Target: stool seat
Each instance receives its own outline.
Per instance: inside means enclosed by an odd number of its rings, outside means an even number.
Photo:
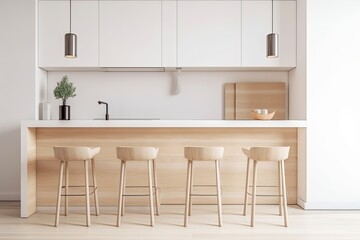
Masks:
[[[158,153],[159,148],[151,147],[117,147],[117,158],[123,161],[148,161],[156,158]]]
[[[60,161],[60,169],[58,187],[57,204],[56,209],[55,226],[57,227],[59,224],[60,207],[61,201],[61,196],[65,196],[65,216],[69,215],[68,214],[68,196],[84,196],[86,203],[86,225],[90,227],[90,202],[89,195],[94,193],[94,199],[96,215],[99,215],[99,211],[97,189],[96,177],[95,170],[95,163],[94,158],[100,151],[100,147],[90,148],[92,147],[72,146],[53,146],[54,154],[55,158]],[[84,161],[85,182],[85,186],[69,186],[69,169],[68,171],[69,163],[73,161]],[[69,194],[68,192],[70,187],[85,187],[85,194]],[[88,164],[89,160],[91,164],[93,180],[93,186],[89,186],[89,181]],[[65,186],[62,185],[63,175],[65,175]],[[65,194],[62,194],[62,188],[65,188]],[[91,194],[89,188],[92,187],[93,191]]]
[[[250,149],[242,148],[243,153],[247,156],[247,164],[246,179],[245,188],[244,211],[244,215],[246,215],[247,209],[247,205],[248,195],[252,196],[251,224],[252,228],[254,225],[255,212],[256,198],[256,193],[257,185],[256,187],[257,177],[257,163],[260,162],[270,161],[277,162],[278,166],[278,184],[278,188],[279,194],[277,195],[279,198],[279,215],[282,215],[282,212],[284,212],[284,224],[287,228],[288,224],[287,213],[287,195],[285,179],[284,161],[289,157],[290,146],[282,147],[266,147],[251,147]],[[251,160],[253,163],[253,167],[252,194],[249,193],[250,165]]]
[[[159,215],[159,205],[160,207],[158,189],[156,171],[155,162],[159,149],[154,147],[136,147],[120,146],[116,148],[117,157],[121,162],[120,180],[119,189],[118,210],[117,219],[117,225],[119,228],[121,220],[121,216],[124,215],[125,200],[124,197],[127,196],[136,196],[134,195],[125,195],[126,183],[125,184],[126,176],[126,168],[127,162],[136,161],[146,161],[148,166],[148,185],[149,195],[135,195],[138,196],[149,196],[150,214],[150,222],[151,226],[155,225],[154,221],[153,196],[153,185],[154,183],[155,194],[156,214]],[[133,187],[144,187],[142,186],[130,186]]]
[[[249,149],[243,148],[242,150],[245,155],[249,158],[256,161],[280,161],[285,160],[288,158],[290,147],[252,147]]]
[[[187,160],[191,161],[195,160],[204,161],[213,161],[222,159],[223,157],[224,148],[222,147],[208,147],[196,146],[192,146],[190,147],[185,147],[184,150],[184,155]]]
[[[222,206],[221,199],[220,180],[219,161],[223,158],[224,148],[222,147],[218,147],[202,146],[204,147],[196,146],[190,146],[184,148],[184,157],[188,160],[187,175],[187,180],[185,202],[184,227],[187,227],[188,223],[188,218],[191,214],[192,200],[192,196],[195,196],[195,194],[192,194],[193,184],[193,165],[195,161],[215,161],[216,181],[216,185],[217,193],[215,196],[217,197],[218,213],[218,218],[219,226],[222,227]],[[202,196],[214,196],[210,195],[202,194]]]
[[[53,147],[54,151],[55,158],[61,161],[80,161],[89,160],[95,157],[100,151],[100,147],[76,147],[70,146],[72,147],[64,146],[55,146],[57,147]]]

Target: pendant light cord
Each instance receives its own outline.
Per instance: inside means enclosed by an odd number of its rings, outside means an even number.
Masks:
[[[274,33],[273,28],[273,5],[274,1],[272,0],[272,33]]]
[[[72,1],[70,0],[70,34],[71,32],[71,28],[72,14]]]

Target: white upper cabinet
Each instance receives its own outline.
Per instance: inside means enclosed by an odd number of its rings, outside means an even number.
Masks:
[[[39,66],[43,68],[62,67],[98,67],[98,1],[72,1],[72,32],[77,35],[77,58],[71,59],[64,57],[64,35],[69,32],[70,18],[70,8],[69,1],[39,1]]]
[[[161,67],[161,1],[135,1],[100,1],[100,37],[100,67]]]
[[[177,28],[178,42],[177,56],[178,66],[183,67],[241,67],[241,1],[200,1],[184,0],[178,2],[178,24]]]
[[[120,67],[161,67],[210,68],[214,67],[239,69],[244,68],[265,69],[270,68],[286,70],[296,67],[296,0],[274,0],[274,32],[279,33],[279,58],[266,58],[266,37],[271,31],[271,0],[147,0],[78,0],[72,1],[72,32],[76,34],[78,39],[78,57],[74,59],[64,58],[64,35],[69,32],[70,18],[69,0],[39,0],[39,66],[45,69],[69,68],[69,70],[79,68]]]
[[[274,32],[279,34],[279,58],[266,58],[266,38],[267,34],[271,33],[271,1],[248,1],[246,0],[242,2],[242,55],[242,67],[276,67],[291,68],[296,67],[296,1],[274,1]]]
[[[177,63],[177,27],[176,29],[177,23],[177,5],[176,1],[167,0],[162,2],[162,67],[176,67]]]

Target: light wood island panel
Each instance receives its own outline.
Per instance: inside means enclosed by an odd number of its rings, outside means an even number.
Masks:
[[[36,200],[37,191],[36,193],[37,180],[36,173],[37,169],[36,148],[36,129],[34,128],[31,128],[27,129],[27,140],[28,146],[26,150],[27,168],[25,172],[23,168],[22,170],[22,174],[26,174],[27,184],[26,188],[22,187],[22,191],[26,190],[26,195],[28,200],[26,206],[28,212],[32,214],[36,212],[36,204],[37,198]]]
[[[246,159],[241,151],[241,147],[262,146],[290,146],[290,158],[285,162],[286,172],[286,179],[289,204],[296,204],[297,192],[297,128],[36,128],[36,160],[37,206],[55,206],[59,163],[53,156],[53,146],[98,146],[102,148],[96,160],[97,176],[99,191],[99,204],[116,206],[118,193],[120,162],[116,157],[116,146],[152,146],[160,148],[156,164],[160,191],[161,204],[184,204],[186,179],[186,161],[184,155],[184,146],[221,146],[225,147],[224,158],[220,163],[223,204],[243,204],[243,198],[245,181]],[[147,166],[141,161],[127,164],[127,185],[147,185]],[[214,169],[210,162],[199,163],[195,162],[194,167],[195,174],[194,184],[214,184]],[[258,185],[277,185],[277,167],[272,164],[263,163],[258,170]],[[82,185],[84,177],[82,164],[70,163],[70,185]],[[193,204],[215,204],[217,199],[213,197],[194,197]],[[146,197],[126,198],[126,204],[148,204]],[[266,198],[258,197],[258,204],[277,204],[278,198]],[[74,197],[69,199],[70,204],[76,205],[83,204],[83,198]],[[270,188],[258,189],[259,194],[270,192]],[[216,189],[203,189],[214,191]]]

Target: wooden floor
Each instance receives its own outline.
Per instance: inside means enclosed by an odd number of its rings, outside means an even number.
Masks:
[[[146,239],[163,240],[172,239],[185,240],[190,239],[223,240],[244,239],[248,240],[285,239],[289,240],[312,239],[330,240],[335,239],[360,239],[360,211],[305,211],[294,205],[289,206],[289,220],[290,226],[286,228],[282,226],[282,218],[276,214],[278,209],[276,205],[261,205],[257,207],[257,216],[255,228],[249,227],[249,216],[242,216],[242,205],[223,205],[223,216],[224,226],[220,229],[217,224],[216,206],[200,205],[193,206],[193,214],[190,218],[189,227],[183,228],[184,205],[161,205],[161,216],[155,217],[156,227],[149,227],[149,218],[147,214],[148,210],[143,207],[127,207],[120,228],[115,227],[116,217],[114,208],[103,209],[100,216],[91,216],[92,227],[85,227],[85,215],[78,210],[66,217],[60,216],[60,227],[53,227],[54,219],[54,213],[44,209],[27,219],[20,219],[20,207],[18,202],[0,202],[0,239],[132,239]]]

